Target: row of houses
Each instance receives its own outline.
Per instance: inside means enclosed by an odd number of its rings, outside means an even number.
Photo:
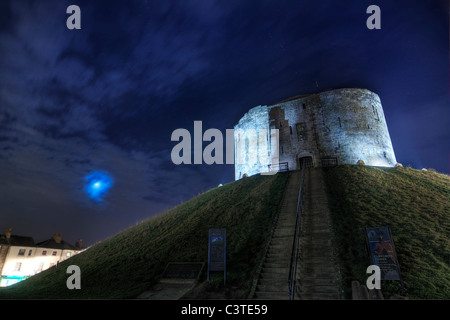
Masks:
[[[62,240],[61,233],[55,233],[52,238],[36,244],[32,237],[15,235],[12,234],[12,228],[9,228],[4,234],[0,235],[0,287],[8,286],[21,281],[42,271],[54,266],[80,252],[83,250],[81,239],[74,246]]]

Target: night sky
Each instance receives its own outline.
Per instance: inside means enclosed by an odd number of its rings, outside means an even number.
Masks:
[[[222,0],[94,1],[46,1],[0,0],[0,233],[13,226],[13,234],[32,236],[37,242],[50,238],[55,232],[61,232],[64,240],[73,243],[81,237],[85,245],[91,245],[214,187],[234,180],[234,165],[173,165],[170,152],[177,143],[171,141],[171,133],[178,128],[185,128],[193,134],[194,120],[203,121],[203,131],[210,128],[232,129],[245,112],[258,105],[270,105],[292,96],[346,87],[367,88],[380,96],[398,162],[417,168],[433,168],[448,175],[450,166],[449,15],[448,1],[313,0],[281,1]],[[111,187],[101,202],[89,197],[86,192],[86,177],[96,171],[107,173],[112,180]],[[366,8],[373,3],[381,8],[381,30],[368,30]],[[74,4],[81,8],[81,30],[66,28],[67,7]]]

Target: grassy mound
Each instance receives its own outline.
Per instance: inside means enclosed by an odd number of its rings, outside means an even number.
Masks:
[[[213,228],[227,228],[227,284],[243,295],[234,298],[245,298],[249,291],[255,271],[262,256],[288,176],[287,172],[271,176],[255,176],[230,183],[208,191],[158,216],[147,220],[91,247],[85,251],[41,273],[13,286],[0,289],[0,299],[73,299],[97,299],[134,298],[157,282],[168,262],[207,262],[208,246],[208,229]],[[67,290],[66,282],[69,276],[66,272],[68,265],[78,265],[81,271],[81,290]],[[210,290],[214,290],[224,280],[220,279],[210,284]]]
[[[325,174],[338,250],[341,262],[341,272],[344,280],[347,297],[351,298],[350,284],[353,279],[365,284],[367,278],[366,269],[370,263],[365,243],[364,227],[390,226],[405,286],[403,289],[398,282],[390,281],[382,282],[382,292],[388,297],[393,294],[400,294],[412,299],[450,299],[450,180],[448,176],[430,171],[416,170],[409,168],[381,168],[347,165],[325,169]]]
[[[149,219],[102,242],[52,268],[11,287],[0,289],[0,299],[42,299],[97,299],[134,298],[157,282],[168,262],[207,262],[208,232],[209,228],[227,228],[227,288],[233,288],[225,292],[227,298],[246,298],[266,244],[288,176],[287,172],[271,176],[254,176],[230,183],[202,194],[156,217]],[[357,280],[364,284],[368,276],[366,270],[370,263],[365,241],[364,228],[383,226],[390,226],[405,287],[394,281],[382,281],[382,290],[386,298],[394,294],[406,296],[410,299],[450,299],[450,180],[448,176],[430,171],[415,170],[410,168],[383,168],[346,165],[324,169],[341,271],[347,298],[351,298],[351,280]],[[78,265],[81,270],[81,290],[68,290],[65,282],[69,276],[66,272],[68,265]],[[222,287],[223,279],[219,274],[194,297],[203,298],[215,295],[217,291],[224,292]]]

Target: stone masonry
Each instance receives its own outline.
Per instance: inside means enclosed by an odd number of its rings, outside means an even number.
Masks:
[[[345,88],[333,90],[315,94],[296,96],[269,106],[258,106],[251,109],[243,116],[235,127],[235,180],[241,179],[245,173],[248,176],[268,171],[268,163],[260,159],[271,159],[269,164],[276,168],[281,163],[287,163],[289,170],[299,169],[299,158],[310,158],[311,166],[318,167],[337,164],[356,164],[358,160],[363,160],[366,165],[391,167],[397,163],[380,99],[378,95],[366,89]],[[275,145],[269,129],[278,129],[279,135],[279,144]],[[245,133],[255,131],[259,134],[255,139]],[[279,158],[272,157],[275,153],[273,148],[278,148]]]

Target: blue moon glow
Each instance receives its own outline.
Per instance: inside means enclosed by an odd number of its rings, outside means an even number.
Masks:
[[[113,181],[112,177],[108,174],[104,172],[100,171],[94,171],[85,177],[85,181],[86,183],[85,187],[85,191],[89,197],[93,200],[97,202],[101,202],[108,192],[113,185]]]

